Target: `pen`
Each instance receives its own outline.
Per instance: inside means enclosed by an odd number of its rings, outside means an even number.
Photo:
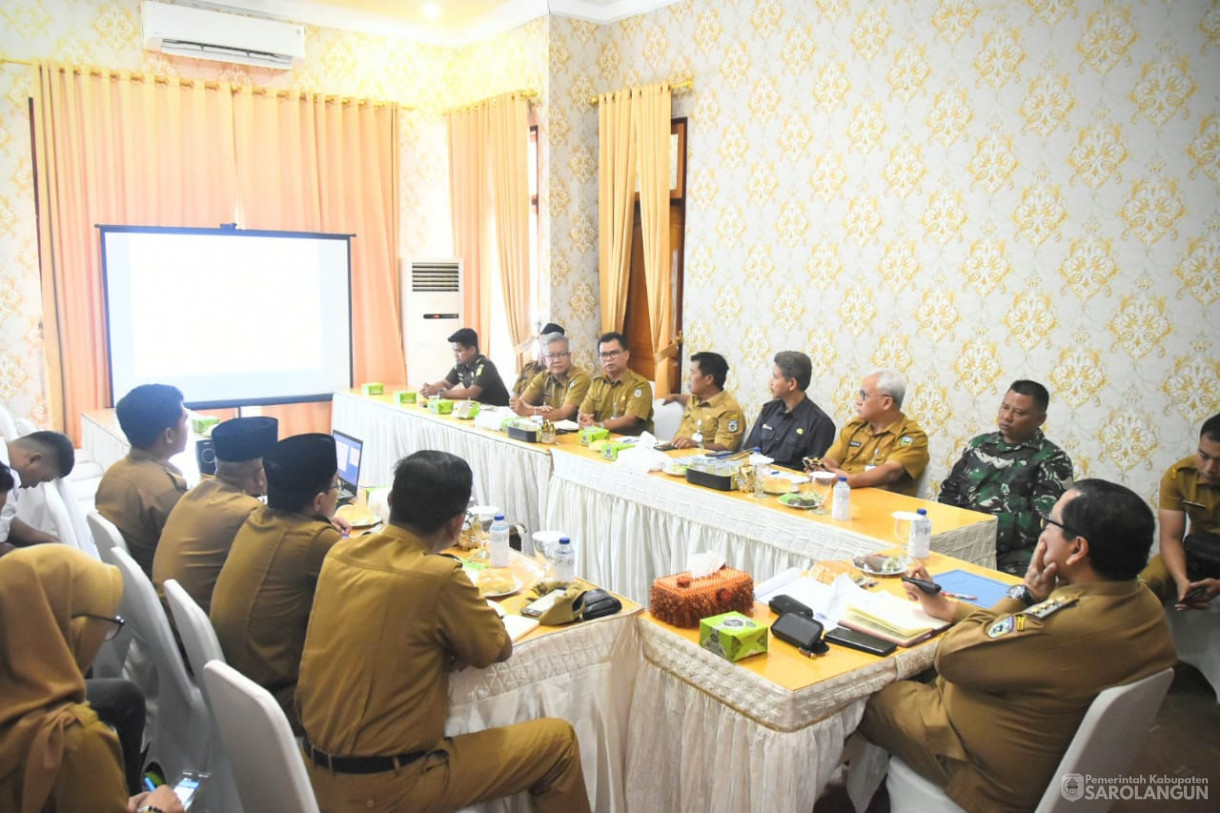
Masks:
[[[942,594],[948,598],[973,602],[978,600],[978,596],[972,595],[960,594],[945,592]]]

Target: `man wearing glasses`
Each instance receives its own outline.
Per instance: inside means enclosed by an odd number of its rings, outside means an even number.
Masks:
[[[546,371],[538,373],[528,384],[515,406],[515,411],[522,416],[540,415],[555,421],[570,419],[575,416],[589,389],[591,381],[589,374],[572,364],[569,338],[560,333],[543,335],[544,359],[547,365]]]
[[[1045,437],[1040,428],[1045,421],[1049,395],[1045,387],[1035,381],[1019,380],[1012,383],[1001,403],[997,418],[998,431],[979,435],[972,440],[941,486],[939,502],[995,515],[998,522],[996,542],[996,569],[1016,575],[1024,573],[1030,562],[1040,529],[1040,517],[1048,512],[1072,481],[1073,471],[1071,460],[1065,452]]]
[[[916,497],[917,484],[929,461],[927,434],[915,422],[901,411],[907,387],[905,379],[894,370],[878,370],[863,379],[856,401],[857,418],[846,425],[822,461],[822,468],[840,476],[847,476],[851,488],[876,487]]]
[[[871,741],[892,752],[967,810],[1033,809],[1047,787],[1086,710],[1101,689],[1138,680],[1175,665],[1176,655],[1160,604],[1136,577],[1147,561],[1154,530],[1153,514],[1140,496],[1124,486],[1090,478],[1077,483],[1058,500],[1046,520],[1023,584],[1016,586],[990,610],[904,586],[930,616],[955,623],[940,642],[935,663],[938,676],[933,684],[899,680],[869,699],[859,731]],[[913,575],[930,580],[922,566]]]
[[[595,377],[579,410],[579,423],[582,428],[597,426],[625,435],[638,435],[653,428],[652,386],[647,379],[627,367],[630,355],[626,347],[625,337],[619,332],[609,332],[599,338],[598,347],[603,373]]]
[[[529,360],[524,363],[510,393],[510,406],[516,409],[522,395],[535,377],[548,369],[546,358],[546,342],[553,335],[565,335],[565,329],[556,323],[550,322],[545,325],[537,336],[537,346],[538,358]]]

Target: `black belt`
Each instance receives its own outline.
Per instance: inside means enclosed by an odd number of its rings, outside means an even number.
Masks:
[[[374,756],[350,757],[334,756],[315,748],[306,739],[302,746],[305,753],[314,763],[335,773],[352,774],[372,774],[392,771],[412,763],[428,755],[431,751],[419,751],[391,756]]]

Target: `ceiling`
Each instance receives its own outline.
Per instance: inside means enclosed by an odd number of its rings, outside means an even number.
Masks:
[[[676,0],[430,0],[280,0],[177,0],[183,4],[238,11],[301,23],[396,37],[434,45],[457,47],[484,40],[547,14],[555,14],[606,23],[669,5]],[[430,16],[425,10],[431,5],[440,13]]]

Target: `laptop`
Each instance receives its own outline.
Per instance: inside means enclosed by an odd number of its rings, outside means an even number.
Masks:
[[[339,431],[332,432],[336,447],[340,503],[345,504],[354,500],[357,494],[362,457],[362,441]]]

